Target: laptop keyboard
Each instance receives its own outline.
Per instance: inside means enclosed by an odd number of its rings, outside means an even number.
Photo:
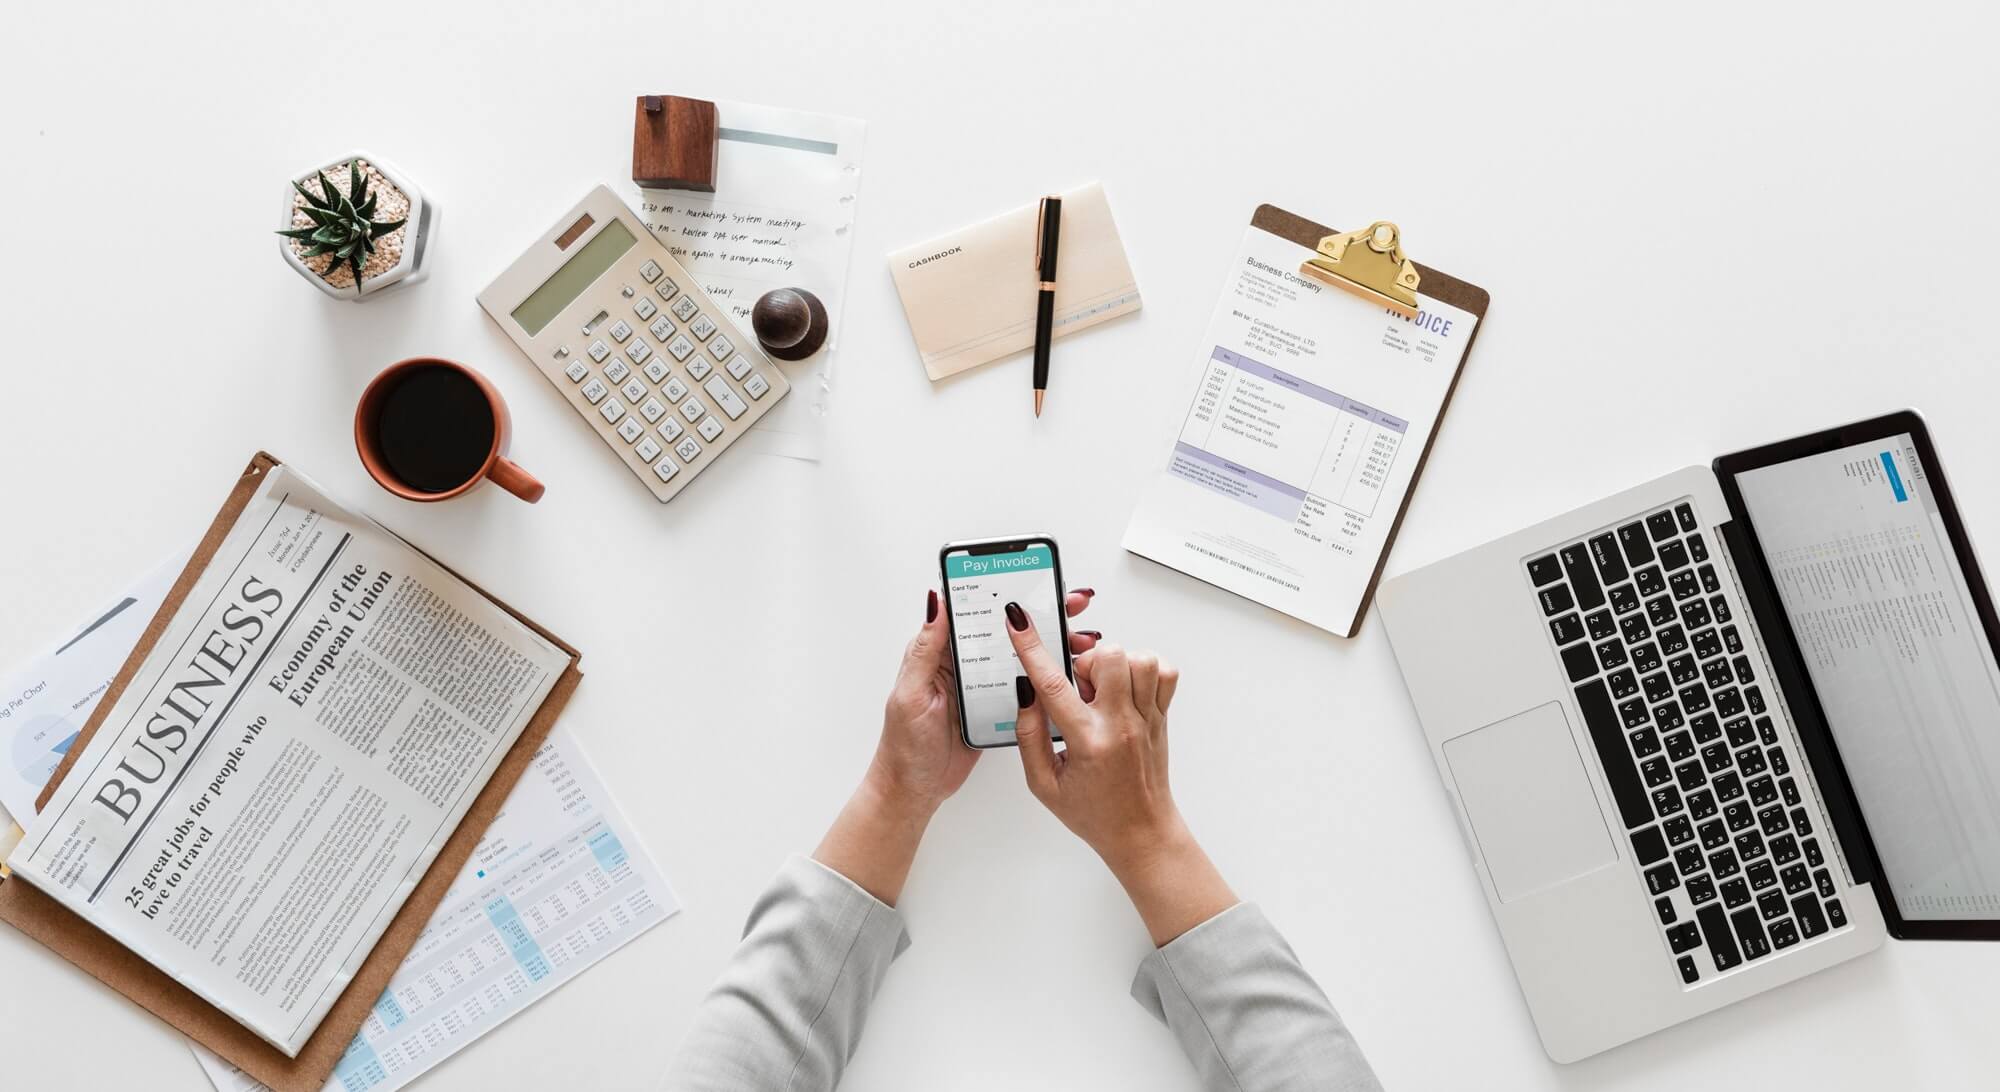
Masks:
[[[1671,954],[1685,985],[1753,961],[1846,925],[1846,916],[1793,769],[1794,756],[1782,747],[1742,633],[1734,596],[1724,590],[1707,532],[1686,501],[1527,561],[1527,572],[1568,682],[1572,685]]]

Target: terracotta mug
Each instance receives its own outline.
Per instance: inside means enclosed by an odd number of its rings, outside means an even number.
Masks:
[[[510,419],[506,405],[495,387],[483,376],[462,364],[438,358],[416,357],[393,364],[377,375],[363,392],[355,414],[354,431],[357,450],[364,468],[380,485],[398,497],[429,503],[457,497],[487,479],[528,503],[539,501],[546,489],[540,481],[503,455],[509,437]]]

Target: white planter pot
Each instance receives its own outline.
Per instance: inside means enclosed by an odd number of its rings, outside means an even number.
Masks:
[[[305,262],[294,249],[292,238],[278,238],[283,259],[303,278],[329,296],[350,301],[365,300],[396,286],[416,283],[424,278],[431,234],[439,214],[437,207],[405,173],[373,154],[358,150],[333,160],[319,169],[330,173],[337,168],[344,171],[350,160],[359,159],[371,165],[404,193],[410,202],[401,254],[395,265],[352,286],[338,287],[325,280],[316,269]],[[288,184],[285,189],[285,201],[280,230],[291,230],[294,225],[296,191]],[[316,172],[308,171],[298,176],[298,182],[307,182],[315,177]],[[314,265],[325,264],[322,258],[314,260]]]

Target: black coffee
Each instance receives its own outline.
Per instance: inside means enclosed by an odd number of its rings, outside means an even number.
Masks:
[[[478,383],[457,369],[436,365],[413,368],[383,397],[377,425],[380,451],[390,473],[411,489],[432,493],[447,492],[465,484],[480,472],[494,444],[495,421],[490,403]]]

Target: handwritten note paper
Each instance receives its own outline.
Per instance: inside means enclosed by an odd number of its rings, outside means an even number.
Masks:
[[[831,410],[833,360],[840,335],[865,126],[856,120],[724,101],[718,103],[719,142],[716,193],[706,194],[675,190],[636,190],[634,205],[647,225],[751,340],[750,314],[758,297],[777,287],[802,287],[818,295],[828,312],[831,329],[826,348],[805,361],[778,363],[792,383],[792,392],[738,441],[738,446],[803,459],[817,459],[825,418]]]

